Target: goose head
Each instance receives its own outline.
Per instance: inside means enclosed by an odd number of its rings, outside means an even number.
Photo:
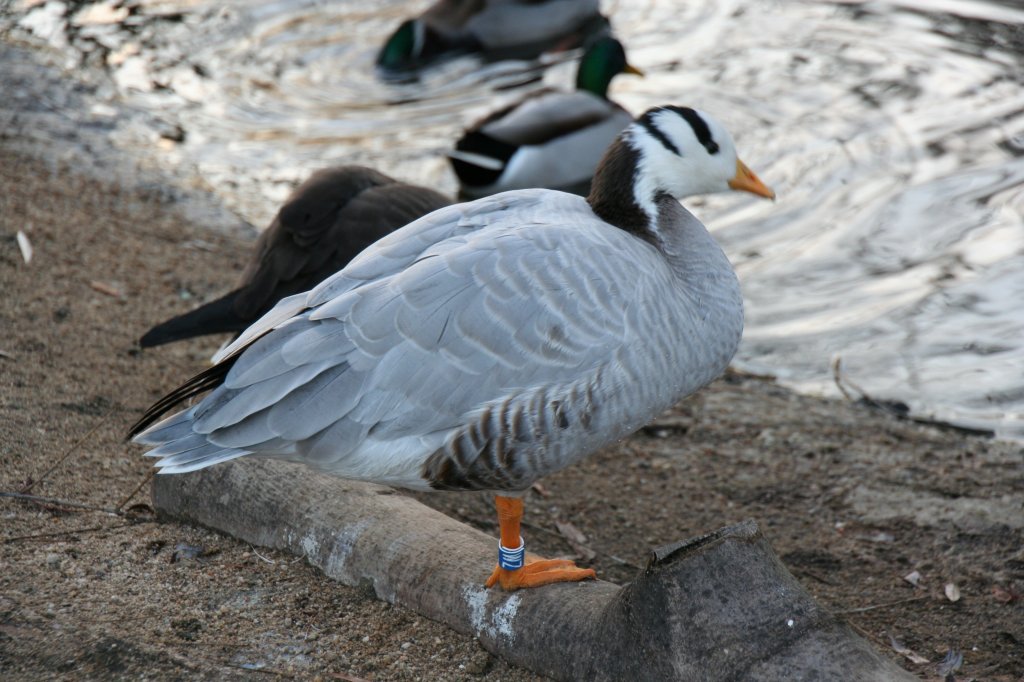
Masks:
[[[593,43],[586,51],[581,58],[577,72],[576,87],[580,90],[585,90],[606,99],[608,88],[613,78],[620,73],[626,73],[643,76],[643,72],[627,62],[624,48],[618,40],[607,35]]]
[[[775,194],[739,159],[732,137],[723,125],[707,113],[687,107],[663,106],[648,110],[625,129],[607,151],[594,176],[591,193],[588,200],[596,213],[607,221],[635,231],[647,231],[657,223],[657,199],[667,195],[679,200],[692,195],[730,191],[743,191],[774,200]]]

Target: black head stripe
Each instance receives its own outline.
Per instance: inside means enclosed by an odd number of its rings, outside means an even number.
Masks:
[[[655,108],[648,111],[638,119],[638,123],[667,149],[676,154],[681,156],[681,152],[675,145],[656,125],[653,120],[653,116],[661,111],[665,110],[665,108]]]
[[[653,119],[654,115],[663,111],[671,111],[685,120],[690,126],[701,145],[705,147],[709,154],[716,154],[719,150],[719,145],[714,139],[706,122],[696,111],[690,108],[670,105],[649,110],[638,119],[638,123],[643,127],[666,148],[676,154],[682,156],[681,152],[675,144],[658,128]]]
[[[714,139],[707,124],[701,116],[694,110],[690,108],[674,106],[668,106],[664,108],[674,112],[687,121],[694,132],[700,144],[705,147],[709,154],[716,154],[719,150],[719,145]]]

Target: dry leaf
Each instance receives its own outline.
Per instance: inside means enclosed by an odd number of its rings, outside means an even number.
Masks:
[[[960,600],[961,596],[960,590],[958,588],[954,583],[951,582],[946,584],[944,588],[944,592],[947,598],[952,602],[956,602]]]
[[[918,587],[922,579],[921,574],[916,570],[903,576],[903,580],[909,583],[915,587]]]
[[[93,280],[89,282],[89,286],[99,292],[120,299],[125,297],[123,290],[115,284]]]
[[[890,642],[894,651],[902,655],[912,662],[918,664],[929,663],[929,659],[921,656],[904,645],[890,635]]]
[[[33,255],[33,248],[27,235],[19,229],[16,234],[16,240],[22,255],[24,261],[27,265],[31,262]]]
[[[587,537],[577,528],[569,522],[556,521],[555,524],[561,534],[568,540],[573,542],[584,543],[587,541]]]
[[[992,591],[994,598],[998,601],[1004,603],[1011,603],[1020,599],[1022,595],[1011,589],[1006,588],[996,585],[998,586],[993,586]]]
[[[585,545],[587,538],[581,531],[572,524],[568,522],[556,521],[555,524],[560,533],[577,554],[581,556],[586,561],[590,561],[596,556],[596,552]]]

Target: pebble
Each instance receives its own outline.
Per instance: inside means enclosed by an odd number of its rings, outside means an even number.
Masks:
[[[144,92],[152,92],[154,84],[150,74],[147,61],[138,55],[125,58],[121,66],[113,75],[114,80],[120,90],[124,91],[133,90]]]
[[[24,16],[17,24],[34,34],[46,40],[52,47],[62,48],[68,45],[65,29],[67,6],[62,2],[50,1],[41,7],[37,7]]]
[[[114,67],[122,65],[127,59],[140,53],[141,49],[140,45],[136,42],[127,42],[107,56],[107,62],[108,66]]]
[[[118,23],[127,18],[129,14],[129,9],[122,7],[115,7],[115,1],[107,1],[109,2],[91,4],[84,7],[75,14],[72,19],[72,24],[77,26],[96,25],[106,25]]]

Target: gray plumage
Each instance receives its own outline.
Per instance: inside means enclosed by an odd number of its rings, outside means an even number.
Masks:
[[[604,178],[589,199],[547,190],[524,190],[443,208],[385,237],[312,291],[287,298],[214,359],[222,364],[200,376],[206,382],[220,370],[221,385],[195,406],[144,430],[135,440],[152,445],[162,473],[187,472],[248,453],[299,461],[345,477],[415,488],[521,491],[537,480],[624,436],[723,372],[738,346],[742,327],[742,304],[738,282],[726,258],[702,224],[662,189],[631,204],[651,217],[643,235],[599,218],[619,199],[620,188],[652,184],[639,170],[678,162],[639,126],[631,126],[609,154],[608,173],[629,169],[633,176]],[[717,169],[685,186],[669,183],[677,195],[726,187]],[[728,158],[707,163],[736,167],[735,153],[725,131],[714,125]],[[668,111],[661,126],[678,138],[694,136]],[[702,149],[695,139],[677,140],[680,150]],[[166,405],[138,424],[143,430]]]
[[[573,49],[609,32],[609,21],[599,13],[599,0],[438,0],[416,18],[404,21],[385,42],[377,56],[377,64],[387,71],[400,72],[418,69],[443,58],[460,54],[475,53],[489,60],[508,59],[533,59],[546,52]]]

